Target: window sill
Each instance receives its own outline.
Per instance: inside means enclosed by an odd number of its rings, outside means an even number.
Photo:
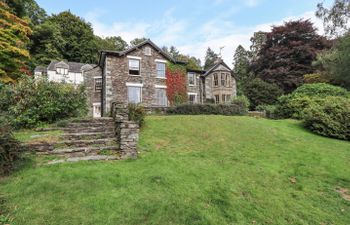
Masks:
[[[197,85],[190,85],[189,83],[189,87],[195,87]]]
[[[129,76],[140,77],[141,77],[141,75],[137,75],[129,74]]]

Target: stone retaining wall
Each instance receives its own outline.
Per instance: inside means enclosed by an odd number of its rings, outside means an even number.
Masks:
[[[119,143],[121,156],[122,159],[137,159],[137,144],[139,137],[139,133],[140,127],[138,123],[133,121],[130,121],[128,117],[128,110],[126,105],[121,103],[113,103],[113,114],[116,126],[116,130],[117,142]]]

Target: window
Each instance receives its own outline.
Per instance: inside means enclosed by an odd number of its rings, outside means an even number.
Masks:
[[[148,56],[151,56],[152,54],[152,49],[149,47],[145,47],[144,50],[144,54]]]
[[[221,86],[224,86],[222,87],[226,86],[226,74],[225,73],[221,73]]]
[[[64,68],[57,67],[56,69],[56,73],[59,74],[64,75],[68,75],[68,69]]]
[[[219,84],[218,78],[218,74],[216,72],[214,75],[214,85],[216,88]]]
[[[229,86],[230,86],[230,74],[226,73],[226,85]]]
[[[189,86],[195,86],[196,85],[195,82],[196,84],[195,80],[196,82],[195,75],[194,73],[188,73],[188,80]]]
[[[95,78],[95,91],[97,92],[102,90],[102,78]]]
[[[129,86],[128,89],[128,102],[131,103],[136,103],[136,104],[141,102],[141,87],[137,87]]]
[[[156,63],[157,71],[157,77],[160,78],[165,78],[165,67],[166,69],[165,63],[156,62],[158,63]]]
[[[215,95],[215,103],[218,104],[220,103],[220,96],[219,95]]]
[[[231,95],[226,95],[226,102],[230,102],[231,100]]]
[[[162,88],[157,88],[156,87],[155,92],[156,105],[161,106],[167,106],[167,102],[168,102],[166,94],[166,89]]]
[[[136,59],[129,59],[129,74],[132,75],[140,75],[140,60]]]
[[[93,117],[101,117],[101,103],[93,103]]]
[[[197,98],[196,94],[188,94],[189,103],[193,104],[197,102],[196,99],[197,101],[196,96]]]
[[[226,95],[222,95],[222,102],[225,103],[226,101]]]

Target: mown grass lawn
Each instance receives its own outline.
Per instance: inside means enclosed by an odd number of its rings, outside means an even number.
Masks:
[[[136,224],[216,224],[220,225],[229,224],[350,224],[350,202],[344,199],[335,189],[340,188],[350,189],[350,143],[315,135],[303,129],[299,122],[287,120],[276,121],[243,117],[205,116],[149,116],[146,121],[146,125],[142,131],[139,147],[141,152],[138,160],[132,161],[98,162],[89,162],[44,166],[28,166],[2,181],[0,187],[2,206],[13,219],[12,224]]]

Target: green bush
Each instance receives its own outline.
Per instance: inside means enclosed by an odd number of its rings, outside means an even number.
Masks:
[[[238,105],[243,105],[246,109],[247,110],[248,110],[250,106],[250,102],[248,98],[246,96],[242,95],[240,96],[236,96],[232,98],[231,103],[231,104]]]
[[[314,84],[306,84],[302,86],[297,89],[292,93],[288,95],[284,95],[278,98],[276,105],[275,115],[279,118],[287,118],[304,119],[304,110],[314,103],[321,104],[322,99],[328,96],[340,96],[344,97],[349,96],[349,92],[342,88],[335,86],[327,84],[319,83]]]
[[[244,86],[244,93],[248,98],[251,104],[250,109],[255,110],[257,105],[269,105],[274,104],[277,100],[277,98],[283,94],[283,91],[275,84],[268,83],[258,78],[256,78]]]
[[[34,127],[42,123],[52,123],[59,120],[71,117],[76,117],[85,115],[87,111],[86,96],[85,91],[83,86],[75,87],[69,84],[65,84],[50,82],[43,80],[37,81],[27,78],[14,85],[8,85],[0,90],[0,110],[11,116],[11,124],[16,128],[29,128]]]
[[[258,111],[263,111],[261,112],[265,111],[266,117],[270,119],[278,119],[278,116],[276,114],[276,106],[274,105],[260,105],[256,107],[257,112]]]
[[[143,125],[146,114],[146,112],[143,106],[138,104],[128,104],[128,116],[129,120],[136,122],[141,126]]]
[[[202,115],[200,114],[207,115],[243,115],[247,114],[248,108],[247,110],[246,102],[242,101],[236,101],[235,103],[227,104],[184,104],[174,107],[169,108],[167,111],[168,114],[172,114],[193,115]]]
[[[339,139],[350,140],[350,100],[349,98],[329,96],[321,100],[320,99],[318,103],[314,102],[305,110],[304,115],[304,123],[305,127],[318,134],[325,136],[337,138]]]
[[[0,125],[1,123],[0,130],[0,175],[8,175],[14,167],[17,160],[21,159],[21,156],[23,149],[19,141],[14,138],[10,125],[6,124],[6,123],[3,117],[1,117],[0,120]]]

